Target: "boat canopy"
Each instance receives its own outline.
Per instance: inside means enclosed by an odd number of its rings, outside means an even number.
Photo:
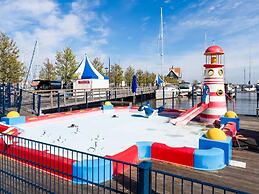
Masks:
[[[83,59],[75,73],[79,74],[79,79],[98,79],[103,80],[107,79],[108,80],[109,78],[107,76],[103,75],[95,69],[93,65],[89,60],[86,54],[84,58],[85,59]]]

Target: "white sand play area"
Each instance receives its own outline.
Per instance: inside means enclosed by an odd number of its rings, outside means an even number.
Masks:
[[[169,123],[168,122],[169,118],[161,116],[155,116],[148,118],[143,117],[144,113],[138,111],[134,112],[124,109],[126,110],[115,111],[117,110],[104,112],[100,111],[88,113],[83,113],[62,117],[28,123],[17,125],[17,126],[22,132],[19,136],[31,139],[68,148],[89,153],[92,153],[103,156],[108,155],[112,155],[124,150],[140,141],[148,141],[164,143],[170,146],[177,147],[187,146],[190,147],[198,147],[198,140],[202,133],[202,126],[175,126]],[[118,116],[113,119],[113,115]]]

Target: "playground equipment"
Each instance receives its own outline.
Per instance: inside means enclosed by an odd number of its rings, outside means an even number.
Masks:
[[[153,116],[157,114],[163,110],[164,109],[163,106],[156,109],[153,109],[148,102],[146,105],[143,105],[138,108],[138,111],[143,111],[145,112],[145,116],[148,117]]]
[[[180,115],[180,116],[175,119],[171,119],[170,122],[175,125],[185,125],[191,120],[198,115],[208,108],[209,100],[209,89],[207,85],[204,85],[203,88],[202,102],[193,107]]]
[[[169,121],[175,125],[184,125],[197,116],[200,115],[200,119],[207,122],[212,123],[220,118],[227,111],[226,104],[224,84],[224,72],[223,68],[224,68],[222,57],[224,53],[221,47],[217,46],[218,45],[214,45],[207,48],[204,54],[206,57],[206,64],[204,64],[204,78],[203,89],[202,102],[183,113],[176,119],[172,119]]]
[[[227,111],[226,104],[225,94],[224,81],[224,71],[223,58],[224,52],[222,48],[216,45],[214,45],[207,48],[204,54],[206,57],[206,64],[204,64],[204,84],[206,84],[209,88],[209,92],[210,100],[208,106],[208,108],[202,113],[200,115],[201,120],[204,121],[212,123],[216,120],[220,118]]]
[[[7,115],[6,117],[9,118],[13,118],[20,117],[20,114],[18,112],[14,111],[10,111]]]
[[[224,116],[224,117],[231,118],[237,118],[238,117],[236,113],[232,111],[227,111]]]
[[[206,136],[208,139],[217,140],[226,140],[227,136],[226,138],[226,135],[221,129],[217,128],[212,128],[208,130],[206,134]]]
[[[10,111],[7,115],[7,116],[1,118],[1,122],[3,122],[8,125],[13,125],[25,123],[25,116],[20,116],[20,114],[18,112],[14,111]]]

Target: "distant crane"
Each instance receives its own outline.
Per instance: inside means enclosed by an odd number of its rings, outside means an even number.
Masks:
[[[34,57],[37,44],[37,40],[36,39],[34,46],[31,59],[30,62],[27,74],[26,73],[26,78],[25,79],[23,88],[25,88],[27,83],[28,78],[30,73],[33,62]]]

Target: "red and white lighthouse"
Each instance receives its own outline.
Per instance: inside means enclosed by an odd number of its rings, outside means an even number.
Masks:
[[[205,111],[200,114],[200,117],[202,121],[212,122],[217,119],[221,116],[225,114],[227,110],[226,103],[224,84],[224,71],[223,58],[224,52],[222,48],[216,45],[214,45],[207,48],[204,54],[206,58],[206,64],[204,64],[204,84],[206,84],[209,88],[209,103],[208,107]]]

